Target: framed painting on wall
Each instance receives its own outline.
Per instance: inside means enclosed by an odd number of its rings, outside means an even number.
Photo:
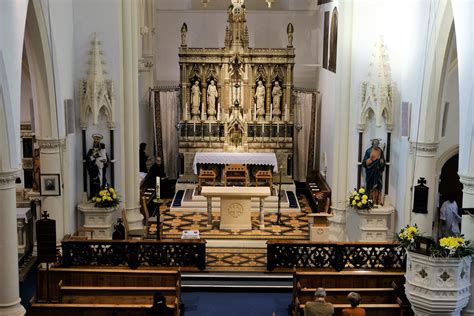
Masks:
[[[60,182],[60,174],[41,174],[40,177],[41,189],[40,191],[42,196],[57,196],[61,195]]]

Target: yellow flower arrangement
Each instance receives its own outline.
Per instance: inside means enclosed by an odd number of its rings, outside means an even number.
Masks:
[[[469,240],[464,240],[466,239],[462,236],[453,236],[440,238],[437,244],[432,245],[430,249],[431,255],[434,257],[463,257],[471,255],[474,253],[474,249],[471,244]]]
[[[401,229],[399,233],[395,236],[395,240],[400,243],[400,246],[408,250],[414,249],[416,245],[417,239],[417,238],[421,236],[417,225],[416,224],[412,226],[408,225]]]
[[[95,204],[96,207],[106,208],[109,207],[114,207],[118,205],[120,201],[119,200],[118,196],[115,189],[111,187],[105,187],[104,189],[98,192],[97,196],[93,197],[92,200]]]
[[[362,187],[358,189],[354,189],[349,195],[349,206],[350,206],[357,209],[368,209],[372,208],[373,204],[372,200],[370,200],[366,194],[365,195],[366,191],[364,187]]]

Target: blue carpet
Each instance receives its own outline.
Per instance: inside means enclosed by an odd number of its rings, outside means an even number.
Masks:
[[[181,205],[182,200],[184,196],[184,190],[180,190],[176,193],[172,206],[175,207],[180,207]]]
[[[289,204],[290,209],[291,208],[297,208],[298,206],[297,199],[295,195],[292,191],[287,191],[286,190]]]
[[[271,316],[274,311],[276,316],[284,316],[288,315],[288,306],[291,302],[292,297],[292,293],[280,293],[258,292],[254,293],[242,292],[182,292],[181,294],[185,309],[184,316]]]

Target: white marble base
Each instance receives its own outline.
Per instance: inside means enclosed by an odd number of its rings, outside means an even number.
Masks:
[[[460,315],[462,308],[466,306],[470,297],[470,285],[471,257],[459,258],[450,258],[434,259],[419,253],[407,252],[407,262],[405,292],[408,299],[409,300],[416,315]]]
[[[83,215],[84,220],[83,229],[91,229],[94,231],[93,236],[94,239],[112,239],[113,227],[117,217],[118,217],[118,213],[117,208],[99,208],[94,206],[94,203],[90,202],[78,204],[78,209]]]
[[[388,242],[393,241],[392,223],[391,217],[394,212],[394,207],[390,205],[386,205],[370,209],[371,210],[357,210],[350,207],[347,211],[347,223],[346,228],[348,239],[348,241],[365,242]]]

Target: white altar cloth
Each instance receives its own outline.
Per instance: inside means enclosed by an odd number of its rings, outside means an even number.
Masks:
[[[276,174],[278,171],[278,166],[277,159],[275,153],[246,153],[224,152],[197,152],[194,157],[193,168],[194,173],[197,174],[198,172],[197,168],[197,164],[233,164],[256,165],[273,165],[273,170]]]

